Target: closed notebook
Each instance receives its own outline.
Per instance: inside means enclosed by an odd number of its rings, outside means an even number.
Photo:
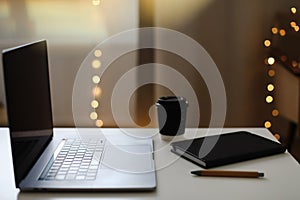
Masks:
[[[209,168],[239,162],[271,155],[282,153],[287,150],[279,143],[254,134],[244,131],[240,131],[238,132],[229,133],[216,136],[208,136],[199,138],[180,141],[171,143],[172,150],[171,151],[188,160],[204,168]]]

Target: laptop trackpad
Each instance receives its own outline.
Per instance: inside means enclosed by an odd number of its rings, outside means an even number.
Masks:
[[[148,145],[120,145],[114,146],[109,144],[106,148],[104,153],[104,157],[102,161],[102,167],[106,168],[106,167],[114,169],[118,171],[128,172],[131,173],[139,173],[152,172],[154,169],[153,158],[151,150],[151,147]]]

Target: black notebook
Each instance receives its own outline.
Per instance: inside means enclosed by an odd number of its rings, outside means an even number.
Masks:
[[[254,134],[244,131],[240,131],[238,132],[228,133],[215,136],[208,136],[199,138],[180,141],[171,143],[172,150],[171,151],[188,160],[204,168],[209,168],[239,162],[271,155],[282,153],[287,150],[279,143]]]

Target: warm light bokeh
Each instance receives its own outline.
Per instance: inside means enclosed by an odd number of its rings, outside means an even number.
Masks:
[[[276,109],[275,108],[272,112],[272,116],[277,117],[279,115],[279,111]]]
[[[95,50],[94,52],[94,56],[97,57],[101,57],[102,55],[102,51],[100,50]]]
[[[95,112],[91,112],[90,115],[90,119],[95,120],[98,118],[98,114]]]
[[[91,103],[92,108],[97,108],[99,106],[99,102],[97,100],[93,100]]]
[[[267,96],[266,99],[267,104],[268,103],[272,103],[273,101],[273,97],[271,96]]]
[[[275,88],[273,84],[268,84],[267,89],[267,90],[271,92],[271,90],[272,92]]]
[[[272,125],[270,121],[266,121],[264,124],[265,128],[270,128]]]
[[[98,84],[100,81],[101,80],[99,76],[98,75],[94,75],[92,78],[92,80],[94,84]]]
[[[277,34],[279,32],[278,28],[275,27],[274,26],[271,30],[273,34]]]
[[[95,125],[98,127],[102,127],[104,124],[105,123],[101,120],[96,120]]]
[[[271,77],[275,76],[275,70],[272,70],[272,69],[268,71],[268,75]]]
[[[96,61],[95,59],[92,63],[92,67],[95,69],[97,69],[101,67],[101,62],[100,61],[96,59]]]
[[[275,58],[271,57],[269,57],[267,61],[269,65],[273,65],[275,62]]]
[[[291,11],[293,14],[296,14],[297,10],[294,6],[293,8],[292,6]]]
[[[94,86],[93,93],[94,97],[99,97],[100,96],[102,92],[100,87],[96,86],[95,88]]]
[[[271,41],[267,39],[267,40],[264,41],[264,45],[267,47],[271,46]]]

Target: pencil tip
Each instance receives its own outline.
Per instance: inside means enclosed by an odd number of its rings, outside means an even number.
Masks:
[[[195,175],[199,175],[197,176],[201,175],[201,172],[199,171],[191,171],[190,173]]]
[[[260,172],[258,174],[259,177],[264,177],[264,173]]]

